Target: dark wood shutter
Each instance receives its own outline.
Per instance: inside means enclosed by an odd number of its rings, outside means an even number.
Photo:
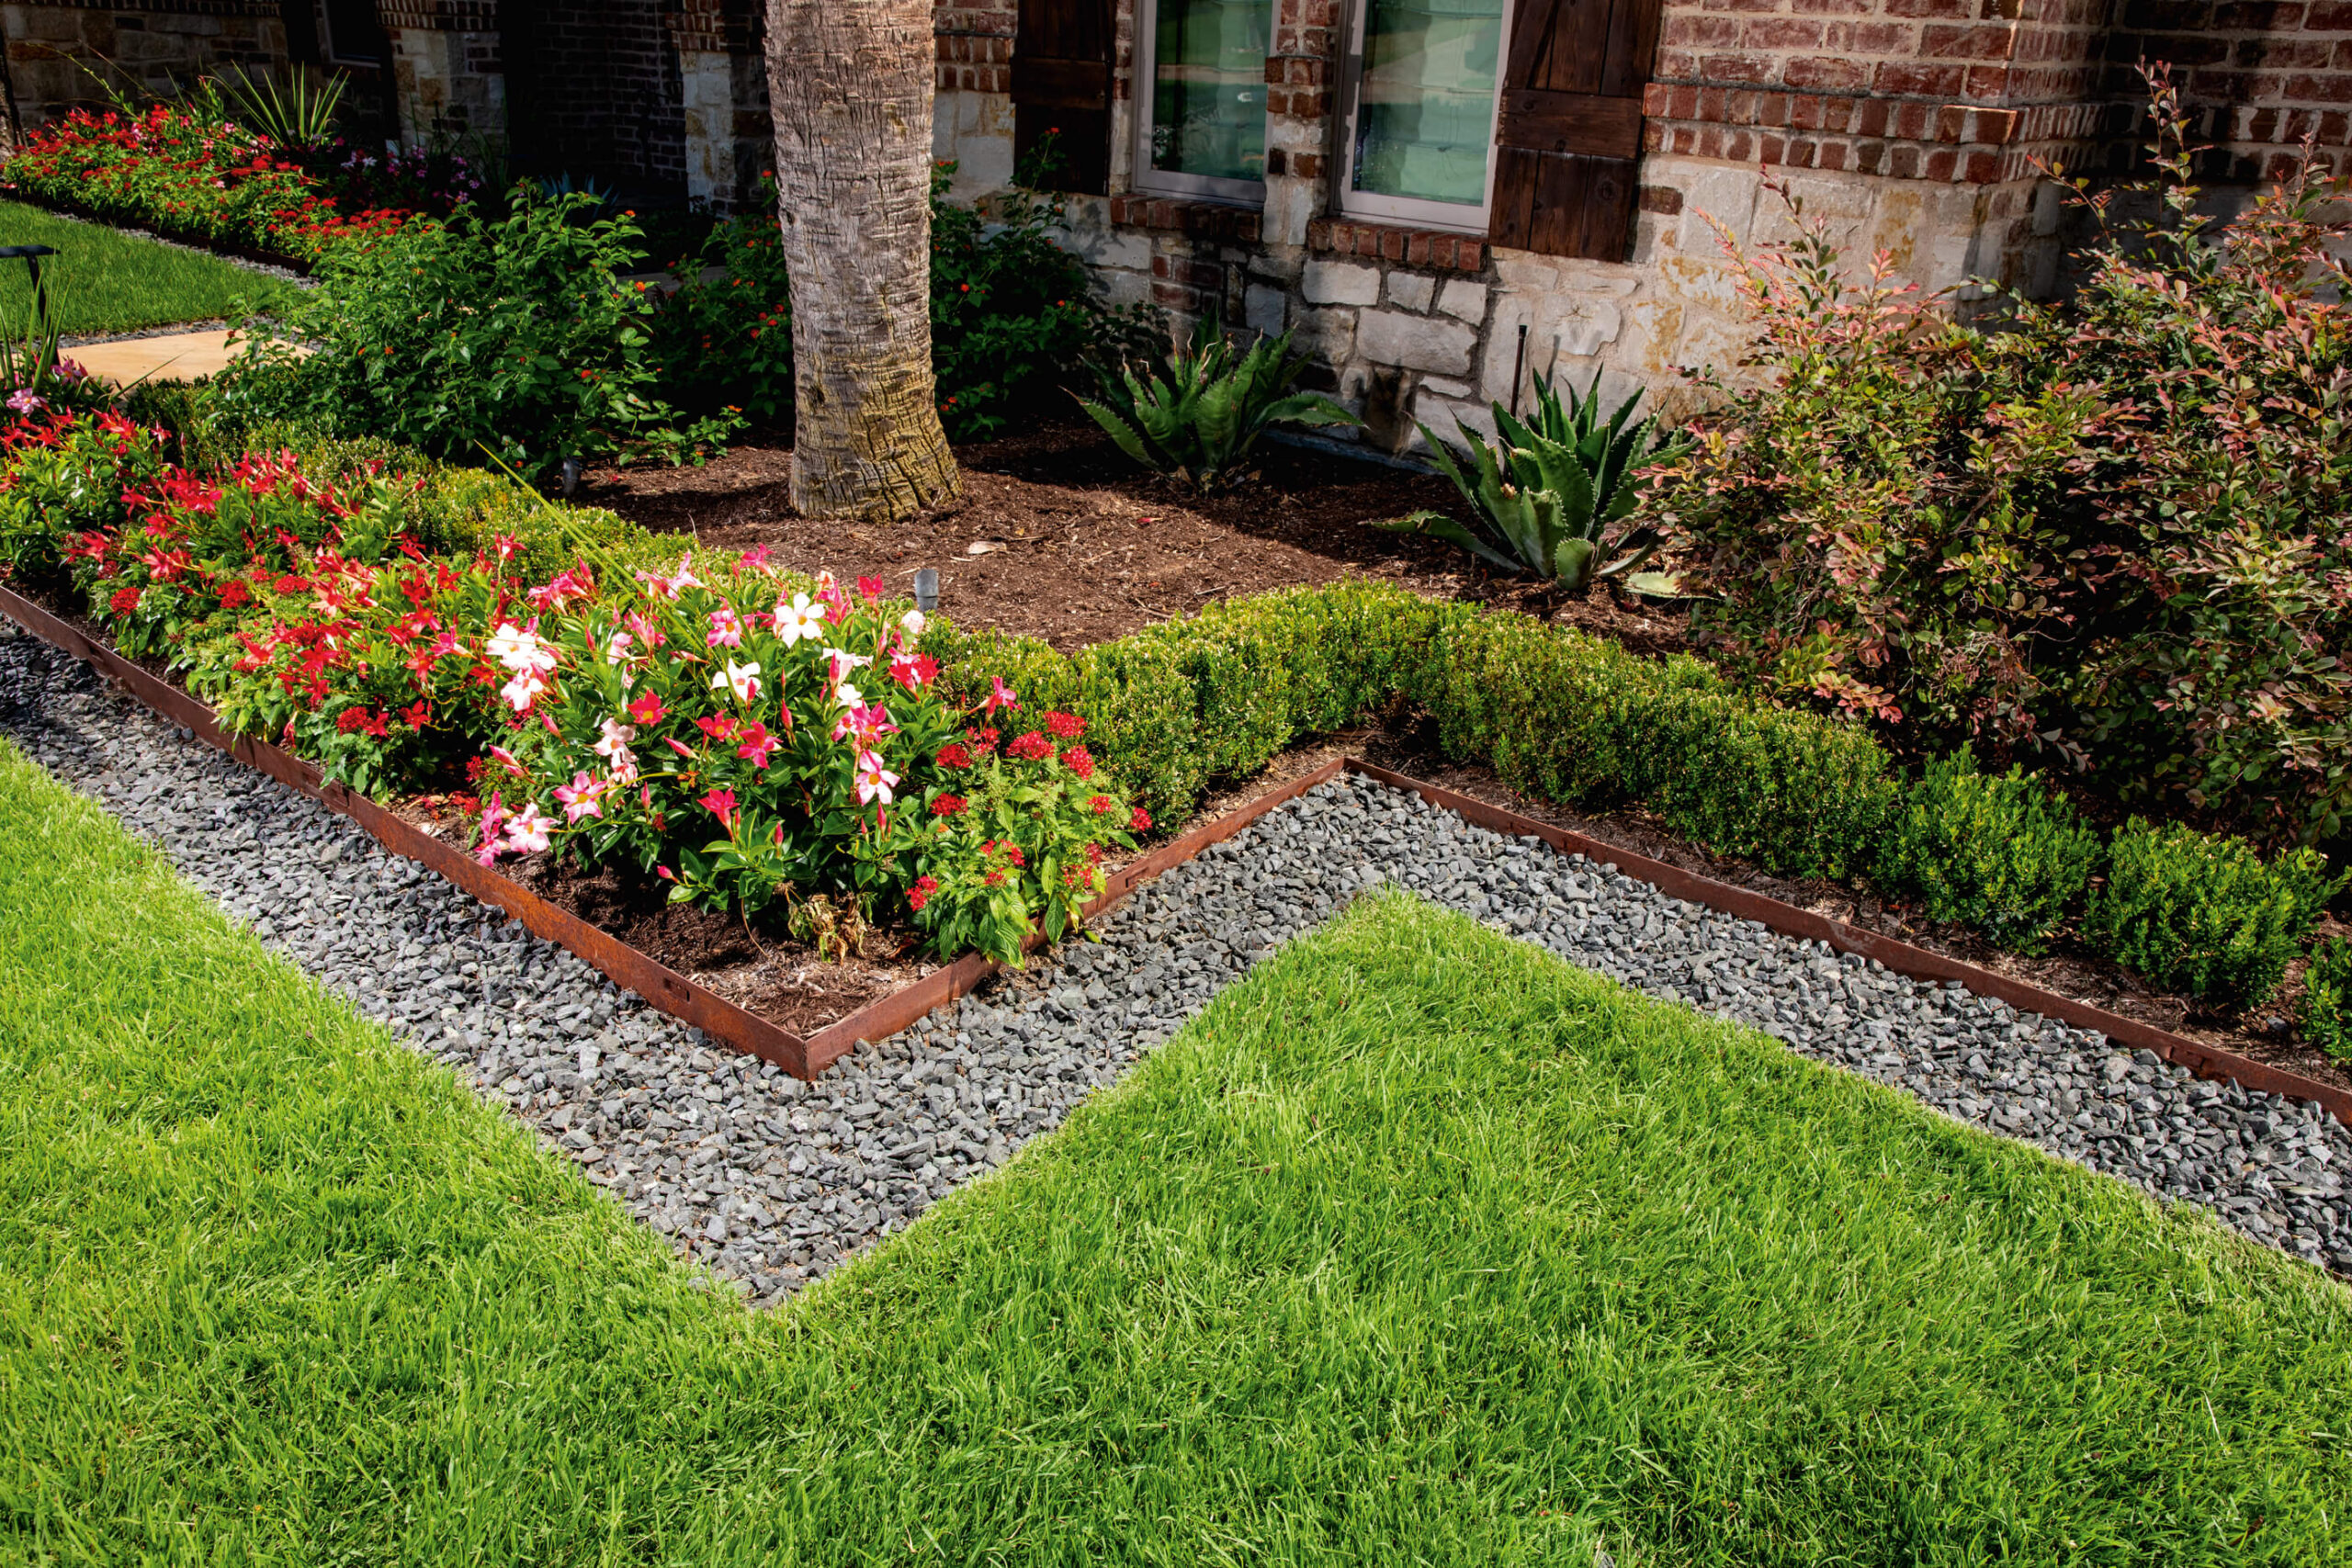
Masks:
[[[1020,0],[1011,76],[1016,161],[1024,163],[1049,131],[1059,131],[1058,143],[1068,161],[1057,184],[1063,188],[1101,194],[1108,190],[1114,25],[1110,0]]]
[[[1555,254],[1622,262],[1631,246],[1636,198],[1636,164],[1641,147],[1643,96],[1658,42],[1662,0],[1517,0],[1498,118],[1489,239],[1493,244]]]

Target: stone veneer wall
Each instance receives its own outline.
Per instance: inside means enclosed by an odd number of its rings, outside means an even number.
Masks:
[[[232,64],[261,68],[287,59],[287,32],[277,0],[120,0],[104,6],[59,3],[55,0],[19,0],[0,6],[0,35],[4,35],[13,108],[21,124],[29,128],[82,107],[104,108],[107,97],[91,72],[111,76],[136,93],[164,94],[208,71]]]

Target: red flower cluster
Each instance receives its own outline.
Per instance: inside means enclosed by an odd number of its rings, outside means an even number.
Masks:
[[[1057,710],[1049,710],[1045,716],[1047,728],[1055,736],[1066,739],[1076,739],[1084,734],[1087,723],[1082,717]]]
[[[1061,761],[1080,781],[1091,781],[1095,765],[1092,756],[1083,745],[1074,745],[1062,754]]]
[[[939,886],[935,877],[924,875],[916,880],[908,890],[907,896],[910,908],[918,914],[922,911]]]
[[[935,758],[936,764],[944,769],[958,770],[969,768],[972,764],[972,757],[961,743],[951,743],[939,750]]]
[[[1054,746],[1038,732],[1030,731],[1005,744],[1005,755],[1024,761],[1038,761],[1054,755]]]
[[[960,813],[967,809],[967,804],[964,798],[950,795],[942,795],[933,801],[930,808],[933,814],[939,817],[950,817]]]

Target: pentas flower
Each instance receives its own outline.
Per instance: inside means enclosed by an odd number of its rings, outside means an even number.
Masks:
[[[967,803],[964,798],[951,795],[944,795],[935,798],[929,808],[934,816],[944,818],[959,814],[967,809]]]
[[[627,706],[626,712],[640,725],[649,727],[662,722],[669,715],[658,693],[649,692]]]
[[[972,757],[961,743],[951,743],[939,750],[934,759],[936,765],[944,769],[959,770],[972,766]]]
[[[111,611],[118,615],[128,615],[136,610],[141,601],[142,590],[135,587],[127,587],[114,592],[108,602]]]
[[[1046,727],[1053,735],[1065,739],[1075,739],[1082,736],[1086,728],[1086,722],[1082,717],[1056,710],[1049,710],[1045,716]]]
[[[698,799],[697,803],[712,812],[721,822],[731,829],[733,818],[737,808],[737,798],[731,791],[715,788]]]
[[[740,664],[729,660],[718,671],[714,672],[711,682],[712,690],[729,690],[739,703],[748,704],[756,698],[760,688],[758,677],[762,666],[755,660]]]
[[[967,728],[966,731],[967,739],[974,751],[981,755],[993,753],[999,739],[999,731],[992,728]]]
[[[723,606],[708,615],[709,629],[707,635],[707,647],[740,648],[744,626],[732,608]]]
[[[1031,730],[1006,743],[1004,750],[1007,756],[1025,761],[1036,761],[1054,756],[1054,746],[1042,734]]]
[[[1095,763],[1087,749],[1082,745],[1073,745],[1061,754],[1061,761],[1081,781],[1091,781],[1094,771]]]
[[[936,892],[938,886],[936,878],[929,875],[921,876],[908,890],[907,897],[910,909],[918,914],[922,910],[932,896]]]
[[[774,607],[772,622],[775,636],[788,648],[804,639],[820,639],[826,633],[824,615],[805,592],[794,595],[789,604],[780,597]]]
[[[1136,832],[1147,832],[1152,828],[1152,818],[1145,809],[1139,807],[1135,808],[1131,816],[1129,825],[1131,830]]]
[[[1090,797],[1086,803],[1088,809],[1097,816],[1105,815],[1112,809],[1113,802],[1107,795],[1097,794]]]

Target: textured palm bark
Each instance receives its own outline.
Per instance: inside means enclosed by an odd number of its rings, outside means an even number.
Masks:
[[[797,408],[791,484],[794,504],[806,515],[900,519],[955,498],[960,479],[938,417],[931,357],[929,202],[935,47],[932,0],[771,0],[766,46],[775,136],[782,243],[790,279]]]

